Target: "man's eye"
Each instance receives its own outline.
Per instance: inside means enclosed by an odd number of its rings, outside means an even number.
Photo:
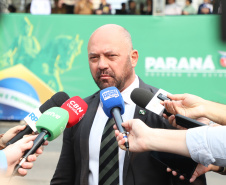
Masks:
[[[108,56],[110,57],[116,57],[116,55],[114,54],[110,55]]]
[[[90,57],[90,59],[94,59],[98,57],[95,56],[91,56],[93,57]]]

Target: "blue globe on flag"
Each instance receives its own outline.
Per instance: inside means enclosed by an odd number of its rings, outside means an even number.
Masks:
[[[33,87],[27,82],[24,80],[17,78],[12,78],[7,78],[0,80],[0,119],[3,120],[21,120],[26,117],[29,113],[40,106],[40,101],[37,93]]]

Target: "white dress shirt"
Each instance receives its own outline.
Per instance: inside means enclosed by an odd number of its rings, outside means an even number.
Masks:
[[[219,126],[215,127],[207,126],[201,126],[203,127],[191,128],[193,129],[188,129],[186,136],[186,143],[190,154],[192,159],[198,163],[200,163],[204,165],[204,166],[208,166],[210,164],[214,164],[214,165],[226,167],[226,126]]]
[[[101,140],[103,131],[108,118],[104,112],[100,104],[100,102],[93,122],[93,124],[90,132],[89,143],[89,171],[90,169],[89,178],[89,184],[92,185],[98,185],[99,177],[99,156]],[[134,89],[139,87],[139,80],[137,76],[136,77],[133,83],[121,93],[122,96],[125,103],[125,111],[123,115],[122,116],[123,121],[127,121],[128,120],[133,119],[134,114],[136,105],[135,104],[130,98],[130,95],[133,90]],[[123,185],[123,168],[125,153],[125,151],[119,148],[119,185]]]

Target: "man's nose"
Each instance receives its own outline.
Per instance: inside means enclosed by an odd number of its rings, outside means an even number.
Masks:
[[[104,57],[100,57],[98,65],[99,69],[104,69],[108,68],[108,62],[106,58]]]

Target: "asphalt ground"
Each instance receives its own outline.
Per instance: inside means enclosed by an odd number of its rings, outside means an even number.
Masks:
[[[28,174],[24,177],[18,177],[20,176],[14,177],[12,178],[9,183],[3,184],[6,185],[49,185],[57,164],[59,157],[62,145],[62,135],[59,136],[59,137],[52,141],[44,148],[44,152],[37,159],[34,163],[34,165],[32,169],[28,170]],[[207,184],[210,185],[225,185],[226,180],[226,176],[221,175],[217,173],[212,172],[208,172],[207,174],[206,172]],[[19,124],[21,123],[17,122],[6,122],[0,121],[0,134],[5,132],[10,128]],[[1,185],[3,185],[2,182]]]

